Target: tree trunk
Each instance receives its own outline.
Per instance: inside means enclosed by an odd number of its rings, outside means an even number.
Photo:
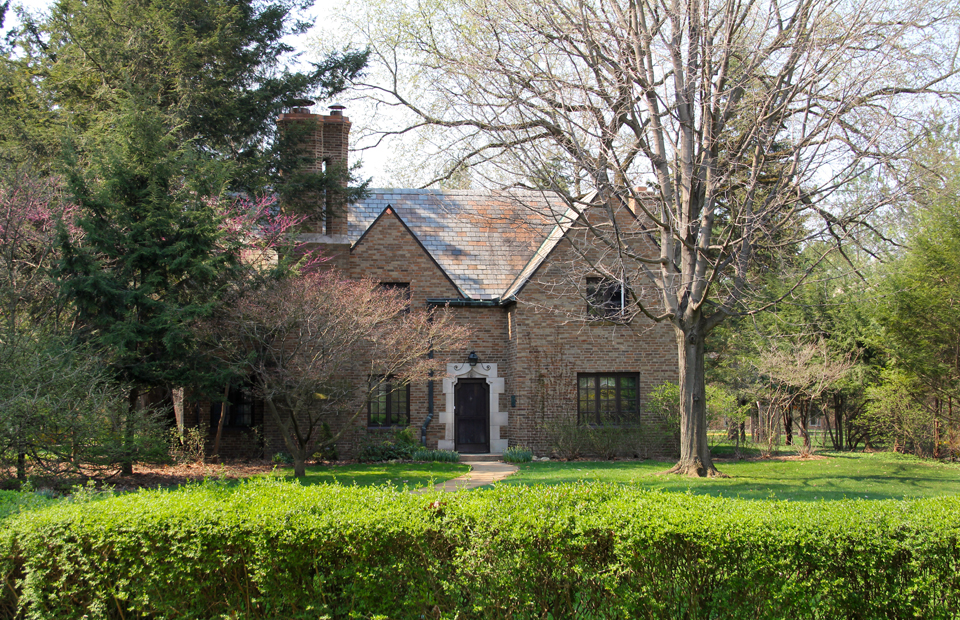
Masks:
[[[124,452],[121,463],[121,475],[133,475],[133,458],[132,449],[134,441],[133,421],[136,414],[140,394],[138,388],[135,387],[130,390],[128,397],[128,409],[123,431],[124,438],[123,441]]]
[[[793,421],[792,410],[789,405],[788,407],[784,409],[783,417],[785,433],[785,445],[789,446],[793,446]]]
[[[294,470],[295,477],[300,478],[305,477],[305,457],[298,450],[296,454],[292,455]]]
[[[17,456],[16,471],[16,476],[18,480],[22,481],[26,479],[26,454],[23,452],[18,452]]]
[[[687,335],[677,328],[677,338],[679,357],[681,408],[680,451],[680,461],[667,473],[674,473],[702,477],[726,477],[714,467],[710,453],[707,435],[706,404],[704,362],[704,339],[695,332]]]
[[[801,402],[800,409],[799,425],[803,441],[803,447],[805,452],[808,454],[812,446],[808,427],[810,411],[812,404],[812,399],[807,399]]]
[[[219,449],[226,418],[229,412],[229,398],[230,386],[228,382],[224,389],[224,399],[221,405],[221,410],[216,432],[215,437],[213,454],[214,458],[219,459]]]
[[[299,478],[305,476],[306,446],[308,442],[300,442],[294,435],[289,424],[284,421],[276,405],[271,398],[265,398],[264,403],[266,408],[270,413],[280,430],[281,437],[290,453],[292,460],[293,458],[295,476]]]
[[[843,424],[844,412],[844,404],[842,395],[839,391],[834,393],[834,406],[836,433],[836,438],[834,441],[834,448],[841,452],[844,448]]]

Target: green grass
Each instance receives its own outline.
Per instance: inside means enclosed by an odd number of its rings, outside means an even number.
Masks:
[[[305,477],[300,479],[300,483],[306,486],[337,483],[344,485],[371,486],[382,486],[387,485],[398,489],[407,488],[419,488],[463,475],[469,471],[469,465],[458,463],[428,462],[430,463],[406,463],[394,464],[380,463],[337,465],[316,465],[307,467]],[[289,480],[294,479],[292,467],[278,468],[274,474]]]
[[[502,484],[547,485],[581,480],[617,483],[666,491],[740,498],[806,501],[850,498],[871,499],[894,499],[931,497],[960,494],[960,466],[926,461],[894,454],[831,453],[826,459],[783,461],[768,460],[748,461],[726,461],[717,463],[718,469],[732,478],[724,479],[696,479],[671,475],[660,475],[673,464],[657,461],[627,462],[537,462],[520,465],[517,473],[503,481]]]

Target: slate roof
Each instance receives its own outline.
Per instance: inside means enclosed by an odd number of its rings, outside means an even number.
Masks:
[[[496,299],[507,296],[508,289],[515,292],[521,284],[521,276],[529,277],[570,224],[566,206],[558,199],[547,199],[542,193],[527,191],[502,192],[485,190],[445,191],[441,190],[373,189],[367,198],[348,209],[348,236],[354,244],[387,207],[391,206],[434,259],[467,297],[473,299]]]

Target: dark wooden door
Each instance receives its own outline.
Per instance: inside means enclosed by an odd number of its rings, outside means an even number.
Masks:
[[[489,453],[489,386],[485,379],[461,379],[456,383],[455,398],[455,449],[462,453]]]

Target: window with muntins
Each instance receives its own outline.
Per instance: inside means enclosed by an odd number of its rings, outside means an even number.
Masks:
[[[249,383],[238,386],[231,385],[228,397],[229,405],[225,427],[250,427],[254,425],[254,409],[253,386]],[[215,427],[219,425],[222,408],[222,403],[214,401],[211,405],[211,425]]]
[[[368,427],[375,428],[384,428],[394,426],[409,426],[409,384],[387,379],[373,390],[368,403]]]
[[[586,279],[587,289],[588,312],[591,316],[612,319],[620,319],[623,315],[625,292],[620,281],[597,277],[590,277]]]
[[[578,378],[578,412],[580,424],[603,425],[625,425],[639,423],[639,375],[635,373],[579,373]]]

